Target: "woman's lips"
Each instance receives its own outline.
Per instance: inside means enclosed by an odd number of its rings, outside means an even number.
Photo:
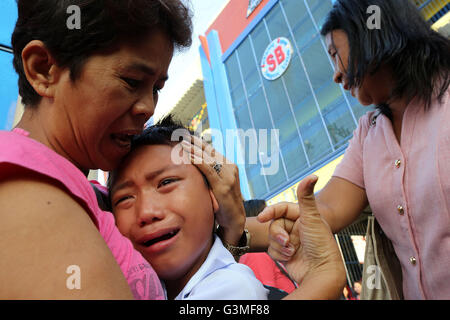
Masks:
[[[134,135],[130,134],[112,134],[111,137],[112,139],[118,147],[127,149],[130,148],[131,144],[131,140],[133,139]]]

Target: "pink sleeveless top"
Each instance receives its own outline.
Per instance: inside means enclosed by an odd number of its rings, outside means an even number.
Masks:
[[[24,170],[30,170],[54,179],[62,183],[73,198],[85,204],[85,208],[89,210],[89,214],[111,251],[127,280],[135,299],[146,300],[161,300],[165,299],[160,280],[151,265],[133,247],[132,243],[120,233],[116,226],[112,213],[103,211],[99,208],[94,190],[82,172],[66,159],[42,144],[27,137],[29,133],[21,129],[15,129],[11,131],[0,131],[0,180],[7,168],[12,164]]]

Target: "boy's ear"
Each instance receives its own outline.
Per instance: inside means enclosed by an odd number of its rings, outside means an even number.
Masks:
[[[213,207],[213,210],[215,214],[219,209],[219,205],[217,200],[214,194],[210,188],[209,191]]]

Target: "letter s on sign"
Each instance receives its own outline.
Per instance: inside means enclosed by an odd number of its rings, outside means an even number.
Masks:
[[[265,62],[270,65],[269,67],[269,71],[272,72],[274,71],[277,65],[273,55],[271,54],[267,56],[267,61]]]

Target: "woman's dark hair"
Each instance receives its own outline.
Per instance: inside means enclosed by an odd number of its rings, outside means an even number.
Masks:
[[[415,5],[409,0],[336,0],[321,30],[323,36],[335,30],[340,29],[344,31],[348,37],[350,50],[347,74],[350,87],[361,87],[365,74],[374,74],[383,65],[389,65],[393,73],[395,84],[391,99],[406,98],[408,102],[417,97],[425,104],[425,108],[429,108],[433,98],[437,97],[440,102],[448,88],[450,81],[449,73],[450,69],[450,40],[431,29],[430,24],[426,22]],[[377,5],[380,10],[380,24],[378,29],[368,27],[368,21],[371,14],[367,13],[369,6]],[[386,104],[379,109],[386,109]]]
[[[41,40],[49,50],[60,67],[69,67],[72,82],[77,79],[87,58],[94,53],[110,49],[122,41],[129,41],[139,39],[150,34],[153,30],[160,29],[167,33],[175,48],[190,47],[192,40],[192,29],[191,10],[180,0],[17,0],[18,8],[18,19],[12,37],[12,43],[14,54],[14,66],[19,76],[19,92],[25,105],[34,106],[40,102],[40,97],[28,82],[24,72],[21,55],[25,46],[32,40]],[[79,6],[81,13],[81,29],[68,29],[68,20],[71,16],[68,9],[74,5]]]
[[[259,213],[263,211],[266,206],[266,201],[261,199],[255,199],[251,200],[248,200],[244,201],[244,210],[245,208],[246,217],[256,217]]]

